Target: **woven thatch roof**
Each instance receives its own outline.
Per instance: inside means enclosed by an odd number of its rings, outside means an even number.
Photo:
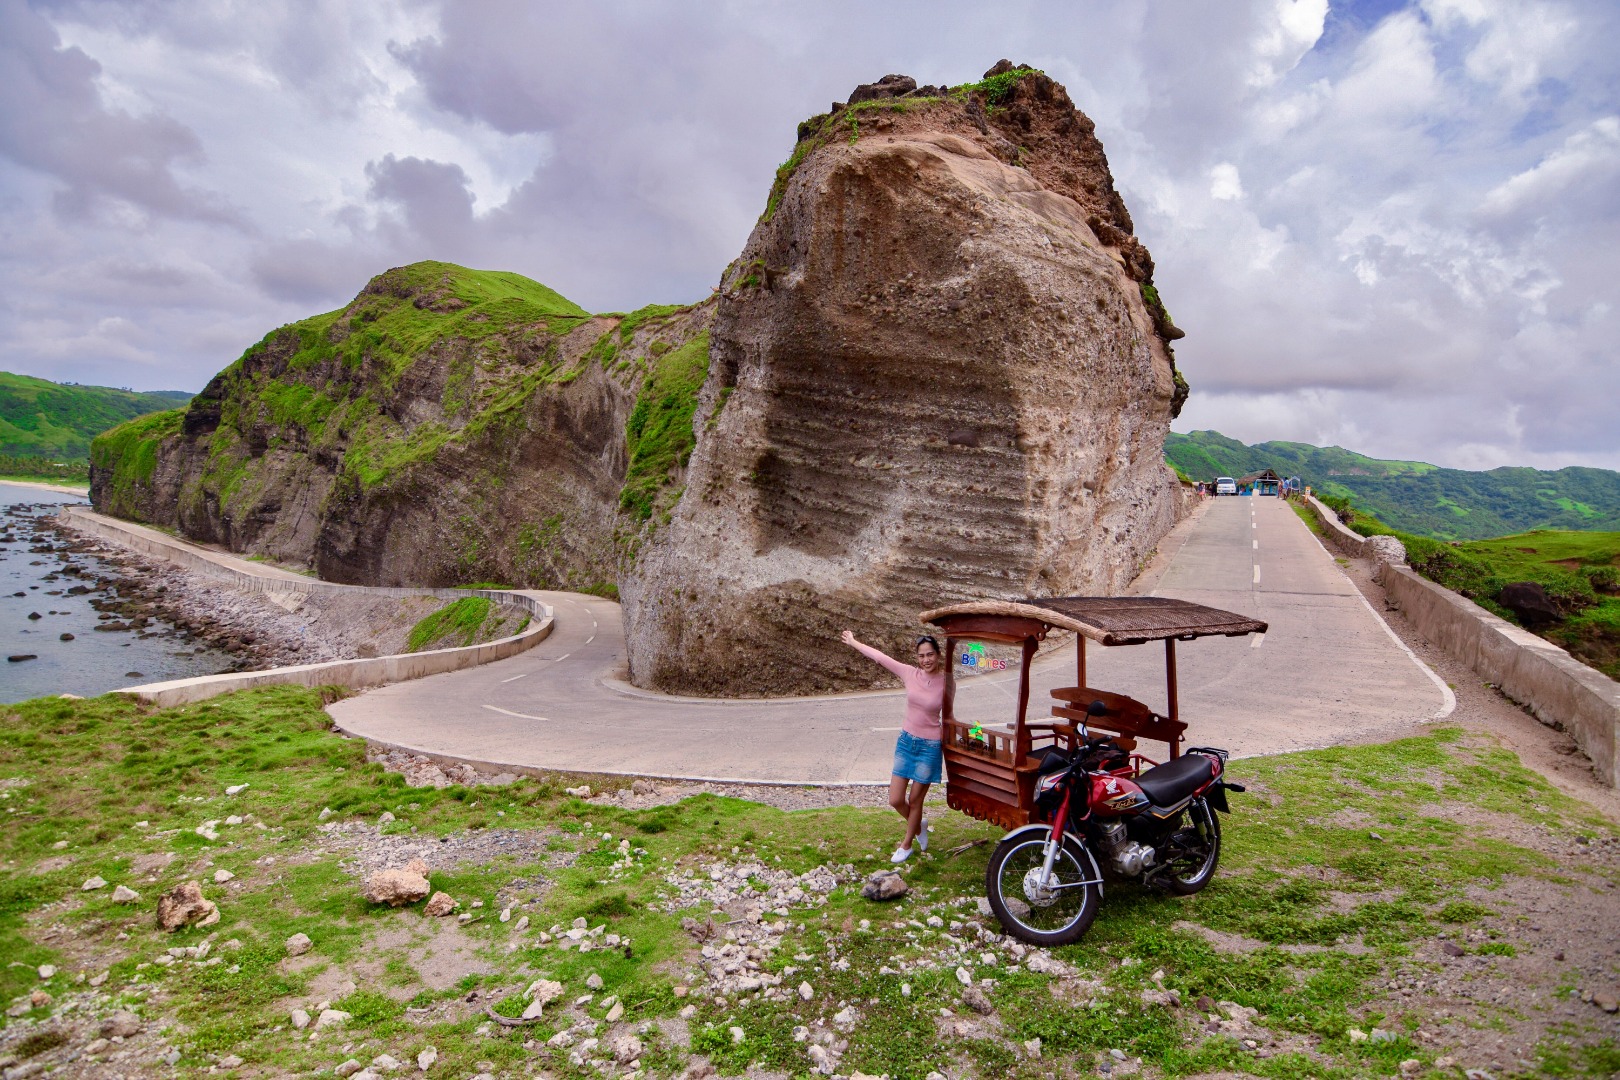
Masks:
[[[1030,598],[1014,601],[985,600],[955,604],[921,613],[920,622],[944,626],[953,615],[994,615],[1033,619],[1057,628],[1071,630],[1105,645],[1127,645],[1168,638],[1184,638],[1217,635],[1234,636],[1266,632],[1267,623],[1233,613],[1186,601],[1159,597],[1065,597],[1057,598]]]

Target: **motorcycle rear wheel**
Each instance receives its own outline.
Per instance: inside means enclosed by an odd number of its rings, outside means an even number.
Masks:
[[[1191,840],[1203,848],[1202,854],[1178,860],[1170,865],[1160,879],[1167,890],[1175,895],[1191,895],[1205,887],[1212,878],[1218,865],[1221,843],[1219,816],[1204,798],[1193,799],[1188,809],[1191,827],[1181,831],[1192,834]]]
[[[1101,900],[1100,874],[1088,850],[1073,837],[1065,837],[1053,866],[1051,879],[1044,889],[1039,881],[1049,830],[1025,833],[1004,839],[992,853],[986,872],[987,895],[993,911],[1008,934],[1030,944],[1046,947],[1075,943],[1088,931],[1097,914]]]

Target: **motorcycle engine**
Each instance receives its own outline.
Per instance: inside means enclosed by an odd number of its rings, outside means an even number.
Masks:
[[[1116,821],[1103,826],[1100,831],[1099,842],[1102,852],[1119,874],[1128,877],[1138,876],[1155,864],[1156,853],[1154,848],[1128,839],[1126,825]]]

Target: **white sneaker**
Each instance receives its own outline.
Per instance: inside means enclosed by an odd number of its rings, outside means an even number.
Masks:
[[[912,856],[912,849],[908,847],[900,847],[895,850],[890,859],[891,863],[898,864],[905,862]]]
[[[915,841],[921,851],[927,852],[929,843],[929,827],[927,819],[922,819],[920,826],[920,832]]]

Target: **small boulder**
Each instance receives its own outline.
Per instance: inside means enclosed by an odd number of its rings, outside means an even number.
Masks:
[[[350,1013],[334,1009],[322,1009],[314,1024],[315,1030],[322,1030],[328,1028],[344,1026],[351,1017]]]
[[[424,873],[414,871],[409,865],[406,869],[384,869],[368,875],[362,888],[362,895],[368,901],[375,904],[386,904],[392,907],[399,907],[414,903],[428,897],[432,887]]]
[[[632,1034],[625,1034],[614,1039],[609,1046],[614,1059],[619,1065],[627,1065],[639,1059],[643,1051],[642,1041],[636,1036]]]
[[[427,1072],[436,1062],[438,1058],[438,1052],[436,1048],[431,1046],[418,1053],[416,1060],[418,1069],[423,1072]]]
[[[862,887],[862,896],[869,900],[881,902],[894,900],[904,896],[909,890],[909,886],[901,874],[896,871],[885,870],[874,873]]]
[[[120,904],[132,904],[139,901],[140,893],[121,884],[116,886],[110,898],[112,902]]]
[[[225,792],[228,796],[235,796],[248,788],[249,784],[244,783],[233,785],[226,787]]]
[[[215,871],[213,879],[216,884],[223,884],[234,879],[235,875],[231,871],[222,868]]]
[[[200,882],[188,881],[177,886],[159,898],[157,909],[157,924],[160,929],[171,932],[187,925],[208,925],[219,920],[219,911],[215,904],[203,897]]]
[[[356,1073],[360,1072],[363,1067],[361,1063],[356,1059],[350,1058],[336,1066],[333,1071],[336,1076],[346,1078]]]
[[[424,908],[424,914],[434,917],[446,917],[453,913],[457,902],[448,894],[441,891],[434,894]]]
[[[961,996],[963,1003],[981,1015],[990,1015],[995,1009],[985,992],[976,986],[967,986],[962,992]]]
[[[82,891],[92,891],[101,889],[106,887],[107,881],[99,876],[93,876],[86,880],[81,887]]]
[[[290,1013],[289,1019],[292,1026],[295,1030],[304,1030],[311,1024],[311,1016],[307,1011],[301,1008],[293,1008]]]
[[[378,823],[379,828],[383,827],[395,821],[397,817],[391,812],[385,811],[379,816]]]
[[[100,1036],[107,1038],[119,1037],[128,1038],[139,1033],[143,1027],[142,1022],[136,1014],[127,1010],[118,1010],[101,1023]]]
[[[286,939],[285,944],[287,955],[291,957],[301,956],[309,952],[312,947],[312,941],[308,935],[300,932],[293,935]]]
[[[604,981],[599,973],[593,972],[585,979],[584,985],[591,990],[601,990],[604,986]]]

